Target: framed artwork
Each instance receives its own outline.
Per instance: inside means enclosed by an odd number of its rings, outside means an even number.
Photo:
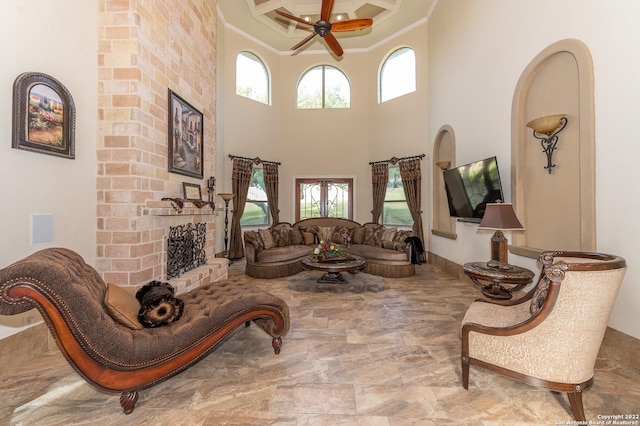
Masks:
[[[201,189],[201,185],[183,182],[183,191],[184,199],[190,201],[202,201]]]
[[[197,178],[203,178],[203,114],[175,93],[169,89],[169,99],[168,106],[169,114],[168,119],[169,123],[168,128],[169,139],[168,160],[168,171]]]
[[[21,149],[71,159],[75,159],[75,105],[69,92],[59,81],[52,77],[42,73],[28,72],[18,76],[14,83],[13,92],[13,119],[12,148]]]

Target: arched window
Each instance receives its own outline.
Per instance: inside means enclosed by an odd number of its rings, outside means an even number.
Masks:
[[[267,68],[261,59],[253,53],[247,51],[243,51],[238,54],[236,62],[236,94],[265,104],[270,105],[270,80]]]
[[[297,89],[297,109],[303,109],[326,108],[350,108],[350,84],[345,74],[337,68],[327,65],[322,65],[312,68],[303,74],[299,81]]]
[[[387,57],[382,64],[379,75],[379,103],[385,102],[400,96],[416,91],[416,59],[414,50],[408,47],[404,47],[396,50]]]

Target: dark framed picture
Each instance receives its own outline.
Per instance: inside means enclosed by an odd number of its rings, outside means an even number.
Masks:
[[[18,76],[14,83],[13,92],[13,121],[12,144],[13,148],[26,150],[71,159],[75,159],[75,106],[69,91],[56,79],[45,74],[33,72],[28,72]]]
[[[201,189],[201,185],[183,182],[183,191],[184,199],[190,201],[202,201]]]
[[[175,93],[169,89],[169,101],[168,105],[169,113],[168,121],[169,121],[168,131],[169,135],[168,168],[169,172],[185,175],[198,178],[203,178],[203,114]]]

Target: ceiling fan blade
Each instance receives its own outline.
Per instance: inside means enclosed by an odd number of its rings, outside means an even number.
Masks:
[[[336,56],[341,57],[343,54],[343,50],[338,41],[332,33],[327,33],[324,37],[324,39],[329,47],[333,51]]]
[[[323,21],[329,22],[332,9],[333,9],[334,0],[323,0],[322,2],[320,20]]]
[[[317,34],[314,32],[308,36],[303,40],[291,48],[291,50],[296,50],[304,45],[313,39]]]
[[[308,22],[300,18],[282,11],[278,10],[274,11],[280,15],[291,20],[301,23],[306,25],[313,26],[313,23]]]
[[[371,27],[373,23],[373,20],[369,18],[363,18],[361,19],[355,19],[343,21],[337,21],[331,24],[332,25],[331,30],[333,32],[343,32],[357,30],[365,29]]]

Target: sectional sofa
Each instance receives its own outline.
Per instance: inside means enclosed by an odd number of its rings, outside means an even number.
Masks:
[[[246,260],[246,274],[252,277],[268,279],[295,275],[303,270],[302,260],[313,252],[321,241],[342,246],[348,246],[348,253],[364,257],[366,262],[363,272],[386,277],[407,277],[415,274],[415,266],[412,262],[411,246],[404,241],[415,234],[409,230],[399,230],[394,227],[388,227],[375,223],[362,224],[348,219],[322,217],[302,220],[293,224],[283,222],[276,224],[269,228],[245,232],[244,237]]]

